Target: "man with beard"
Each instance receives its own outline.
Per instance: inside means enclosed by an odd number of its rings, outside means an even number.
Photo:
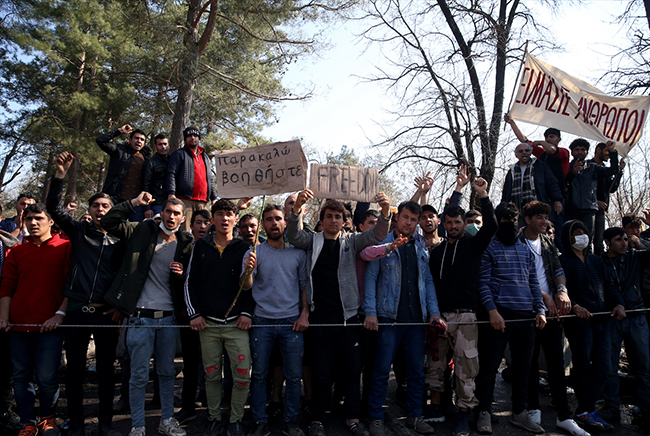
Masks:
[[[490,324],[482,324],[479,328],[479,354],[481,362],[476,391],[479,413],[477,427],[480,433],[491,434],[491,407],[494,391],[495,379],[507,344],[509,343],[512,357],[512,415],[509,421],[514,425],[535,433],[544,433],[544,429],[531,419],[526,409],[528,378],[535,336],[535,327],[542,329],[546,323],[543,301],[533,256],[529,248],[517,238],[518,208],[512,203],[502,203],[494,211],[499,224],[495,237],[482,255],[479,283],[479,294],[483,304],[488,311]],[[509,322],[506,327],[506,320],[521,320],[529,318],[529,321]]]
[[[278,342],[282,354],[286,384],[284,419],[285,417],[285,433],[290,436],[302,436],[303,433],[298,424],[301,388],[302,360],[304,345],[302,332],[309,326],[309,307],[307,303],[306,290],[308,284],[306,251],[295,248],[285,242],[283,237],[286,224],[282,207],[274,204],[268,204],[263,211],[263,227],[269,239],[257,247],[257,267],[245,278],[244,288],[252,287],[252,294],[256,303],[253,325],[273,325],[275,328],[253,328],[250,333],[251,351],[255,357],[252,365],[251,408],[257,429],[251,435],[258,436],[268,436],[270,432],[265,411],[267,402],[266,379],[268,373],[269,361],[274,344]]]
[[[396,228],[383,242],[389,244],[398,239],[400,234],[409,239],[406,243],[389,255],[368,265],[364,281],[364,295],[363,306],[365,314],[364,327],[370,330],[378,331],[376,352],[369,399],[370,431],[373,436],[384,436],[383,407],[386,397],[390,368],[400,344],[403,344],[408,380],[406,401],[408,412],[406,426],[421,434],[433,434],[433,428],[422,419],[422,397],[424,393],[424,362],[422,358],[425,352],[425,327],[414,323],[439,321],[446,330],[446,325],[439,312],[434,285],[428,265],[428,251],[421,240],[416,240],[413,235],[420,219],[422,209],[414,200],[399,204]],[[378,326],[378,322],[395,324]]]
[[[178,231],[185,218],[183,203],[178,199],[169,199],[164,202],[160,225],[154,220],[146,220],[140,223],[125,221],[128,216],[134,213],[135,208],[152,203],[155,199],[148,193],[143,191],[134,199],[116,205],[102,219],[102,225],[109,234],[119,237],[126,245],[126,252],[116,280],[106,294],[105,300],[123,313],[130,316],[128,326],[143,328],[131,328],[128,333],[126,343],[131,362],[131,372],[129,391],[132,425],[130,436],[142,436],[146,435],[145,422],[145,390],[149,377],[150,356],[155,352],[156,366],[159,379],[161,407],[161,419],[157,431],[168,436],[185,436],[185,432],[174,417],[174,380],[176,375],[174,361],[180,329],[167,326],[175,326],[184,306],[182,302],[182,287],[192,248],[192,239],[187,233]]]
[[[465,212],[458,205],[448,205],[444,212],[444,224],[448,239],[432,251],[429,265],[436,289],[439,308],[444,319],[450,323],[448,331],[438,339],[438,360],[428,356],[429,362],[426,381],[431,390],[432,412],[426,419],[435,422],[443,422],[445,418],[441,405],[441,395],[444,385],[443,373],[448,364],[447,351],[453,348],[454,372],[456,385],[457,406],[460,410],[454,430],[454,436],[465,436],[469,434],[468,411],[478,404],[475,395],[475,381],[479,368],[477,343],[478,335],[476,320],[476,312],[479,306],[477,288],[482,253],[488,247],[497,227],[492,205],[487,194],[488,183],[483,178],[476,178],[473,185],[478,196],[485,219],[485,223],[474,237],[466,234]],[[455,194],[460,197],[463,187],[470,181],[464,166],[458,174]]]

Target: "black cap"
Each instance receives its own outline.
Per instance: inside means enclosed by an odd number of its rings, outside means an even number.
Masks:
[[[438,213],[436,209],[432,206],[428,204],[426,204],[422,206],[422,211],[423,213],[429,211],[429,212],[433,212],[434,214],[438,215]]]
[[[188,126],[183,132],[184,140],[186,140],[188,136],[192,135],[196,135],[200,139],[201,137],[199,129],[195,126]]]

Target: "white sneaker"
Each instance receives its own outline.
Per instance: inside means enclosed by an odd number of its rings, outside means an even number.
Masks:
[[[564,430],[570,434],[574,436],[590,436],[590,433],[589,433],[578,426],[576,422],[572,419],[568,419],[561,421],[558,417],[556,420],[556,426]]]
[[[140,427],[132,427],[131,432],[130,430],[129,436],[146,436],[146,430],[144,426]]]
[[[536,423],[540,425],[541,425],[541,419],[542,413],[541,415],[541,410],[537,409],[532,409],[534,410],[528,410],[527,412],[531,419]]]
[[[186,436],[186,432],[180,425],[176,419],[172,417],[167,419],[161,419],[158,429],[158,433],[170,436]]]

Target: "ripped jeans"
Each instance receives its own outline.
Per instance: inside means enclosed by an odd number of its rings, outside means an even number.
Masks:
[[[226,349],[230,360],[233,380],[233,389],[232,393],[230,423],[241,421],[243,417],[245,405],[248,396],[250,377],[249,372],[251,361],[251,355],[249,341],[249,332],[235,327],[226,327],[224,328],[206,328],[200,332],[202,359],[206,375],[206,393],[210,420],[221,420],[222,357],[224,348]],[[206,320],[207,325],[218,325],[210,320]],[[227,324],[233,325],[235,321]]]

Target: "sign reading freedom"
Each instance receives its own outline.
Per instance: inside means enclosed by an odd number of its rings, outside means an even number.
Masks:
[[[378,173],[376,169],[337,165],[332,165],[316,164],[312,163],[310,167],[310,189],[314,192],[314,196],[318,198],[329,198],[341,200],[353,200],[365,202],[373,202],[376,195],[379,191],[378,184]]]
[[[616,148],[625,157],[642,135],[644,126],[650,106],[650,97],[640,96],[627,96],[619,97],[609,96],[593,86],[533,57],[528,54],[515,100],[509,115],[514,119],[548,127],[553,127],[566,132],[604,142],[610,140],[616,142]]]
[[[279,142],[259,146],[221,152],[215,155],[218,190],[219,196],[223,198],[233,198],[252,197],[260,195],[271,195],[299,191],[305,189],[307,178],[307,162],[299,140],[295,140],[287,142]]]

